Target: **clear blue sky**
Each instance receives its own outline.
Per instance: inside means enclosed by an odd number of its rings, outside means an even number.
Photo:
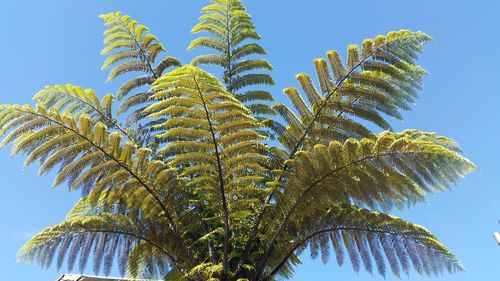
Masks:
[[[348,43],[359,43],[362,39],[402,28],[425,31],[436,39],[427,45],[420,64],[430,71],[420,98],[414,110],[406,113],[404,123],[394,122],[395,129],[413,128],[438,132],[459,141],[467,157],[473,160],[480,168],[461,182],[453,192],[445,192],[430,198],[428,203],[397,214],[411,221],[425,226],[437,235],[464,263],[468,273],[441,276],[438,280],[498,280],[500,276],[500,247],[495,244],[491,234],[495,230],[500,231],[500,187],[499,179],[500,163],[500,88],[498,84],[500,77],[500,16],[500,1],[484,1],[430,0],[420,1],[382,0],[378,1],[276,0],[247,0],[247,6],[263,39],[262,44],[268,51],[269,59],[276,69],[272,74],[278,84],[272,89],[277,100],[283,100],[282,88],[295,84],[294,75],[300,72],[313,73],[312,60],[331,49],[345,50]],[[194,37],[188,32],[197,22],[199,11],[208,1],[169,0],[155,1],[50,1],[0,0],[0,24],[3,34],[0,43],[0,103],[29,103],[32,95],[46,85],[69,83],[90,87],[102,94],[115,91],[118,84],[104,84],[107,72],[100,71],[103,27],[98,15],[109,11],[120,10],[131,15],[151,28],[169,50],[169,54],[177,57],[187,64],[194,54],[184,51]],[[65,188],[50,190],[53,177],[36,177],[36,166],[22,171],[22,157],[9,158],[10,151],[3,149],[0,153],[0,211],[1,215],[0,238],[0,280],[54,280],[60,274],[53,269],[43,270],[36,265],[16,264],[16,251],[33,235],[45,227],[59,222],[78,198],[78,194],[69,194]],[[349,264],[341,268],[332,262],[324,266],[320,260],[313,262],[305,255],[303,259],[304,265],[298,268],[294,280],[383,280],[380,276],[353,272]],[[413,273],[406,280],[432,280]],[[398,280],[392,276],[388,276],[385,280]]]

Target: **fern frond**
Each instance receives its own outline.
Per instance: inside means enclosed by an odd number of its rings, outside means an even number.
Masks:
[[[148,233],[144,227],[144,223],[130,217],[123,215],[107,213],[101,213],[97,215],[77,217],[66,220],[59,224],[45,229],[25,244],[18,254],[19,259],[30,263],[36,262],[46,266],[57,256],[58,266],[62,266],[62,260],[67,257],[70,272],[78,256],[81,271],[85,270],[90,255],[93,255],[92,261],[95,273],[100,272],[101,266],[104,265],[104,272],[110,272],[110,259],[117,257],[120,263],[129,264],[135,261],[130,259],[130,248],[136,247],[140,244],[148,244],[175,266],[169,247],[165,240],[160,240],[161,235],[154,233],[152,229]],[[132,277],[138,277],[138,272],[130,272]],[[116,247],[125,244],[130,247]]]
[[[29,153],[28,158],[30,163],[37,159],[42,162],[40,173],[45,173],[58,164],[62,165],[56,178],[55,185],[66,181],[71,188],[86,190],[88,186],[91,191],[106,191],[126,187],[136,187],[145,191],[144,201],[151,202],[144,211],[157,214],[161,212],[173,231],[176,242],[184,252],[184,258],[189,263],[193,262],[184,240],[180,235],[178,223],[172,215],[169,205],[168,194],[160,193],[162,188],[166,184],[161,177],[156,176],[162,169],[150,170],[150,165],[158,166],[158,162],[145,161],[144,156],[138,155],[136,151],[136,145],[131,142],[122,144],[122,136],[118,133],[109,133],[105,125],[99,122],[93,125],[91,118],[87,115],[81,115],[77,123],[70,113],[60,115],[53,109],[49,112],[40,104],[36,110],[28,106],[7,106],[3,109],[8,111],[6,118],[17,116],[20,122],[6,128],[9,133],[1,144],[6,145],[12,142],[19,143],[40,131],[51,132],[43,128],[55,127],[63,129],[57,131],[61,134],[39,139],[35,148],[26,148],[18,147],[14,152],[19,153]],[[135,166],[138,161],[143,163],[139,166]],[[22,115],[13,114],[15,111]],[[165,166],[161,162],[159,167]]]
[[[200,23],[193,28],[192,33],[205,33],[212,36],[204,36],[196,39],[188,46],[188,50],[204,47],[212,50],[216,53],[196,57],[191,63],[195,65],[216,65],[223,69],[223,80],[227,90],[238,98],[242,96],[241,89],[251,87],[253,88],[249,90],[263,91],[259,85],[274,85],[272,78],[267,74],[252,73],[244,75],[241,73],[263,70],[268,71],[273,69],[271,65],[267,60],[254,57],[266,54],[265,50],[255,42],[245,43],[249,40],[259,40],[260,36],[256,32],[250,17],[240,0],[226,0],[222,1],[214,0],[213,3],[202,9],[203,14],[200,18]],[[265,116],[273,113],[266,101],[273,97],[268,96],[264,99],[254,96],[253,100],[245,99],[240,100],[252,111],[255,116]]]
[[[225,42],[221,40],[208,37],[201,37],[192,41],[188,47],[188,51],[199,47],[203,47],[215,50],[215,51],[224,52],[227,50],[228,46]]]
[[[78,86],[68,85],[62,85],[48,86],[44,89],[38,92],[33,98],[33,100],[40,102],[49,109],[52,108],[60,112],[69,112],[77,116],[83,113],[91,114],[91,113],[104,115],[98,97],[92,89],[84,89]]]
[[[431,38],[424,33],[402,30],[397,32],[391,32],[384,36],[380,35],[373,39],[364,40],[361,51],[357,45],[350,45],[348,49],[347,68],[342,62],[338,52],[334,51],[327,52],[327,59],[315,59],[314,64],[319,84],[319,91],[308,74],[300,74],[296,77],[307,99],[307,103],[300,101],[295,89],[291,96],[289,89],[285,92],[291,99],[295,109],[303,115],[307,112],[312,112],[312,116],[303,119],[304,133],[295,137],[300,141],[290,149],[291,157],[298,149],[307,145],[308,149],[319,143],[327,144],[331,140],[343,141],[348,137],[358,137],[353,134],[349,136],[349,131],[343,131],[338,123],[346,118],[358,127],[371,123],[383,129],[391,129],[387,116],[401,119],[401,110],[408,110],[416,97],[416,90],[420,88],[422,79],[426,72],[415,64],[417,50],[421,50],[422,45]],[[331,71],[327,67],[329,62]]]
[[[299,256],[308,248],[312,258],[320,258],[325,264],[334,256],[340,266],[348,259],[356,272],[363,269],[385,275],[389,270],[398,277],[412,268],[420,274],[430,275],[464,270],[457,258],[426,229],[388,214],[392,210],[425,201],[427,196],[451,188],[476,166],[464,157],[457,143],[445,137],[417,130],[374,134],[373,128],[391,129],[391,119],[402,120],[402,111],[411,109],[417,98],[426,71],[415,63],[429,37],[421,32],[402,30],[362,41],[361,45],[348,45],[344,62],[337,51],[328,51],[325,58],[314,58],[315,78],[305,73],[296,74],[299,87],[287,87],[284,92],[291,102],[268,106],[273,97],[266,88],[275,83],[268,73],[273,66],[262,57],[267,52],[256,42],[261,39],[241,0],[211,0],[191,33],[202,35],[191,42],[188,49],[205,48],[212,52],[193,58],[192,64],[183,66],[176,58],[162,56],[165,48],[146,26],[119,12],[102,15],[106,29],[102,54],[107,56],[102,68],[109,69],[108,81],[125,76],[129,77],[116,93],[99,97],[91,90],[68,84],[47,87],[35,95],[36,108],[26,105],[0,105],[0,148],[11,145],[13,155],[26,154],[25,167],[39,161],[39,174],[54,173],[54,186],[67,185],[70,191],[81,190],[81,198],[61,223],[45,229],[29,241],[19,252],[19,259],[46,267],[67,264],[69,272],[76,266],[83,272],[91,261],[94,273],[109,275],[115,263],[119,272],[132,278],[174,280],[274,280],[291,277],[295,266],[301,263]],[[194,65],[214,65],[221,68],[220,79]],[[116,107],[122,116],[119,120],[112,112]],[[122,103],[114,106],[115,96]],[[280,119],[269,119],[278,113]]]
[[[286,188],[280,189],[275,198],[277,206],[290,206],[279,210],[266,224],[274,224],[274,229],[269,245],[275,245],[276,240],[282,238],[285,233],[295,233],[296,229],[303,227],[303,222],[316,217],[315,212],[326,205],[353,202],[357,205],[388,210],[394,206],[398,207],[424,200],[426,194],[437,192],[450,187],[460,178],[475,168],[473,164],[455,151],[441,144],[440,137],[421,138],[413,131],[398,133],[385,132],[372,139],[349,139],[343,143],[334,141],[327,145],[315,145],[313,151],[298,151],[295,158],[285,163],[291,169],[280,173],[285,178]],[[271,257],[273,246],[269,246],[259,262],[262,267]],[[352,252],[348,252],[354,264],[355,269],[359,266],[355,246],[349,246]],[[393,259],[394,263],[392,270],[399,275],[397,260]],[[356,245],[350,239],[348,245]],[[422,136],[431,136],[427,133],[421,133]],[[276,226],[275,221],[281,221]]]
[[[285,260],[301,247],[308,244],[312,251],[311,256],[315,255],[315,250],[318,239],[322,239],[332,243],[337,257],[338,264],[342,266],[345,250],[350,257],[354,268],[358,272],[361,259],[367,271],[371,273],[373,260],[380,275],[385,276],[387,262],[395,275],[399,276],[401,268],[408,275],[410,259],[418,273],[422,274],[421,261],[425,261],[436,266],[431,271],[437,276],[442,268],[451,273],[464,270],[457,258],[426,229],[418,225],[413,224],[399,218],[374,211],[370,211],[347,203],[342,203],[323,208],[324,215],[312,220],[308,226],[301,229],[295,236],[296,243],[288,250],[280,249],[280,253],[282,262],[275,267],[271,275],[278,273]]]
[[[155,73],[156,73],[161,76],[165,70],[171,67],[180,67],[181,65],[181,64],[179,60],[173,57],[165,57],[157,66],[155,69]]]
[[[130,135],[123,129],[118,121],[113,116],[111,110],[113,105],[114,97],[112,94],[105,95],[100,102],[95,92],[91,89],[85,89],[81,87],[69,84],[64,85],[48,86],[34,95],[33,100],[44,106],[48,110],[54,110],[61,113],[70,113],[78,119],[83,114],[87,114],[93,117],[96,122],[100,121],[105,123],[108,126],[116,129],[123,133],[127,138],[132,139]]]
[[[134,20],[127,15],[123,15],[119,12],[105,14],[100,16],[108,28],[104,33],[105,37],[104,42],[106,46],[100,54],[109,55],[102,67],[104,69],[112,67],[108,77],[108,81],[114,80],[117,77],[130,72],[139,72],[143,74],[128,81],[120,87],[116,95],[120,99],[125,99],[121,102],[129,105],[119,105],[123,109],[128,109],[138,101],[136,98],[132,103],[127,96],[135,89],[145,86],[150,86],[167,68],[180,66],[180,62],[176,59],[172,57],[165,57],[156,65],[156,57],[165,50],[159,41],[157,37],[150,33],[148,28]],[[132,135],[136,136],[134,140],[138,142],[144,137],[137,128]],[[128,118],[137,126],[135,118]],[[141,100],[141,103],[147,104],[147,100]],[[133,116],[137,112],[131,112]]]
[[[117,96],[118,99],[121,99],[127,95],[133,90],[142,86],[149,85],[153,83],[154,82],[154,78],[153,77],[145,76],[139,76],[141,77],[134,78],[130,80],[124,84],[118,89]],[[124,103],[128,101],[128,99],[125,99],[120,105],[121,107],[123,103]]]
[[[223,67],[226,67],[227,63],[227,60],[224,55],[221,55],[213,54],[211,55],[202,55],[197,57],[193,59],[191,63],[194,65],[215,65]]]

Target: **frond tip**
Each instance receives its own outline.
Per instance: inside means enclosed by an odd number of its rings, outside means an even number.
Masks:
[[[260,35],[256,32],[250,16],[240,0],[214,0],[212,4],[202,10],[203,14],[200,18],[200,22],[192,29],[192,33],[206,33],[212,36],[202,36],[192,41],[187,50],[202,48],[212,49],[215,53],[202,55],[193,59],[191,63],[195,65],[214,65],[224,68],[223,81],[227,90],[238,98],[247,96],[252,90],[264,91],[259,88],[263,85],[274,85],[274,81],[268,73],[253,73],[251,72],[268,71],[274,69],[267,60],[257,57],[266,54],[265,50],[255,41],[260,39]],[[256,116],[267,115],[274,115],[274,113],[266,103],[267,100],[272,100],[272,96],[267,92],[266,98],[262,99],[256,96],[253,100],[241,99]],[[246,93],[242,88],[253,87]]]
[[[127,123],[134,125],[138,125],[136,116],[141,114],[142,110],[146,107],[148,103],[147,99],[137,99],[133,97],[126,97],[133,91],[143,87],[150,87],[155,80],[163,74],[167,69],[180,66],[182,64],[176,58],[170,57],[163,57],[158,64],[156,57],[166,50],[155,35],[149,32],[149,28],[141,24],[127,15],[122,15],[120,11],[106,14],[100,16],[108,28],[104,33],[105,38],[104,42],[106,46],[100,54],[108,56],[101,69],[111,68],[107,81],[111,81],[118,77],[128,73],[141,73],[139,76],[132,78],[123,84],[118,90],[116,96],[119,100],[123,100],[119,107],[119,113],[123,113],[130,109],[134,108],[127,118]],[[148,137],[140,134],[136,134],[135,142],[141,143],[141,139]],[[142,130],[146,131],[150,130],[147,127]],[[147,89],[141,93],[149,92]]]

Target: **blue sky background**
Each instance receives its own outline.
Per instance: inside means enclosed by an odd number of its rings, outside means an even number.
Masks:
[[[269,54],[268,58],[275,68],[272,74],[277,84],[273,89],[276,99],[282,102],[284,86],[297,85],[293,77],[300,72],[314,73],[312,61],[331,49],[345,50],[348,43],[360,43],[362,39],[404,28],[424,31],[435,38],[427,47],[419,62],[431,73],[425,80],[424,89],[414,110],[404,114],[406,121],[393,123],[396,130],[411,128],[434,131],[457,140],[465,152],[480,168],[463,180],[453,192],[445,192],[429,198],[429,204],[423,204],[397,214],[411,221],[425,226],[439,237],[462,261],[468,271],[454,275],[445,275],[440,278],[421,278],[414,272],[402,280],[498,280],[500,276],[500,247],[496,245],[491,235],[494,230],[500,231],[500,191],[498,178],[500,167],[500,88],[498,84],[500,77],[500,1],[438,1],[434,0],[416,1],[384,0],[377,1],[263,0],[245,1],[263,39],[262,44]],[[118,83],[104,84],[107,73],[99,70],[104,58],[98,55],[102,47],[102,22],[97,16],[105,12],[120,10],[131,15],[149,27],[168,49],[168,55],[176,56],[185,64],[195,55],[185,51],[188,44],[195,37],[188,32],[197,22],[200,9],[209,1],[177,0],[148,1],[50,1],[0,0],[0,24],[2,31],[0,42],[0,103],[29,103],[32,95],[46,85],[70,83],[93,88],[100,94],[116,91]],[[52,177],[36,177],[37,166],[22,170],[23,157],[9,158],[9,150],[0,150],[0,280],[55,280],[59,273],[53,269],[43,270],[36,265],[16,264],[16,251],[33,235],[45,227],[61,221],[80,195],[70,193],[63,187],[51,191]],[[294,280],[384,280],[379,276],[366,273],[354,273],[349,264],[341,268],[332,262],[324,266],[319,259],[313,262],[305,254],[304,265],[298,268]],[[385,280],[399,280],[389,275]]]

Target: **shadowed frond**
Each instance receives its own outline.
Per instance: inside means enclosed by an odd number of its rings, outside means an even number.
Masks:
[[[262,270],[270,257],[277,239],[291,239],[286,236],[309,228],[305,222],[314,222],[318,215],[317,210],[324,210],[324,206],[352,202],[359,206],[366,206],[385,210],[418,202],[424,200],[427,194],[449,189],[460,178],[475,168],[472,163],[458,154],[454,142],[434,134],[411,130],[400,133],[387,132],[377,135],[375,139],[349,139],[342,143],[334,140],[328,146],[317,144],[312,151],[298,151],[295,158],[286,162],[288,170],[278,172],[282,177],[276,188],[274,214],[263,218],[264,223],[273,229],[268,246],[259,263],[260,269]],[[354,268],[358,268],[359,260],[355,251],[349,252]],[[352,245],[357,244],[349,240]],[[438,269],[442,265],[436,265]]]
[[[294,239],[295,243],[288,250],[282,249],[278,250],[282,255],[274,257],[276,261],[282,260],[269,275],[277,274],[288,259],[299,250],[308,246],[314,259],[320,250],[324,261],[327,262],[331,250],[336,254],[338,264],[342,265],[345,256],[349,256],[355,271],[359,271],[361,263],[370,274],[375,266],[380,275],[385,276],[387,264],[398,278],[402,272],[409,275],[410,265],[420,274],[434,274],[438,276],[445,270],[451,273],[464,270],[461,264],[452,253],[439,242],[435,236],[423,227],[409,223],[402,219],[378,212],[366,210],[347,203],[340,203],[327,208],[323,206],[322,215],[317,214],[316,219],[311,219],[307,225],[296,232]]]
[[[104,33],[105,37],[104,42],[106,46],[101,52],[102,56],[110,54],[101,68],[106,69],[116,64],[109,73],[108,81],[112,81],[116,77],[131,71],[138,71],[148,73],[157,78],[162,74],[156,73],[153,64],[157,55],[161,52],[165,50],[159,41],[153,34],[149,33],[149,29],[145,26],[132,19],[127,15],[122,15],[121,12],[107,13],[100,16],[104,21],[108,28]],[[127,94],[126,90],[118,95],[119,98]]]
[[[245,8],[240,0],[215,0],[209,5],[202,9],[203,15],[199,18],[200,22],[192,29],[192,33],[207,33],[212,37],[200,37],[192,41],[188,48],[190,50],[202,47],[210,49],[215,53],[198,56],[191,61],[193,65],[215,65],[224,69],[223,79],[227,90],[248,106],[254,115],[274,115],[274,111],[264,102],[273,100],[272,94],[262,89],[260,85],[274,85],[274,82],[269,74],[258,74],[254,72],[273,70],[271,64],[266,60],[258,57],[266,54],[265,50],[255,41],[260,39],[251,20],[251,16],[247,13]]]
[[[294,159],[297,151],[302,150],[311,151],[316,144],[328,145],[332,141],[344,141],[350,138],[374,138],[367,125],[377,125],[383,128],[391,128],[383,115],[398,117],[400,109],[408,109],[408,105],[416,97],[415,90],[420,88],[422,77],[426,72],[414,64],[423,44],[431,38],[424,33],[402,30],[398,32],[391,32],[385,36],[378,36],[372,40],[364,40],[361,54],[355,45],[349,45],[347,68],[342,62],[337,51],[327,51],[328,64],[325,59],[315,59],[314,64],[319,82],[319,89],[313,82],[309,75],[303,73],[296,76],[304,94],[291,87],[284,90],[292,103],[294,110],[283,104],[277,104],[273,108],[284,120],[285,126],[276,120],[265,120],[265,125],[271,129],[283,147],[278,157],[273,157],[274,169],[288,170],[287,159]],[[275,193],[283,186],[279,183],[284,179],[278,174],[275,182],[268,184],[271,188],[253,225],[242,260],[245,260],[256,237],[267,207],[274,200]],[[370,62],[385,66],[377,70],[370,68]],[[397,74],[382,69],[391,68]],[[331,70],[327,69],[329,63]]]
[[[122,268],[128,270],[128,276],[139,276],[151,266],[163,263],[168,269],[168,264],[175,264],[175,258],[169,253],[167,237],[173,235],[169,233],[162,233],[166,228],[161,229],[155,228],[152,222],[147,223],[132,217],[118,214],[106,213],[101,213],[97,215],[78,217],[67,219],[61,223],[45,229],[31,239],[18,253],[18,258],[29,263],[36,262],[43,267],[48,267],[56,258],[58,269],[62,264],[62,260],[67,259],[68,271],[72,271],[77,259],[80,272],[84,271],[89,260],[92,260],[94,272],[98,274],[102,266],[105,273],[109,274],[112,264],[110,260],[117,259],[117,263],[126,265]]]
[[[285,200],[303,195],[309,186],[314,185],[313,189],[318,188],[323,193],[322,200],[347,200],[352,201],[359,205],[372,208],[389,209],[395,206],[403,206],[425,200],[426,194],[441,191],[445,188],[450,189],[452,185],[456,184],[458,179],[472,170],[475,166],[456,152],[456,148],[452,141],[434,134],[413,130],[408,130],[401,133],[393,133],[387,132],[377,135],[375,139],[365,139],[359,140],[349,139],[343,143],[334,141],[327,146],[317,144],[311,152],[299,151],[294,160],[288,160],[287,164],[290,170],[281,174],[289,179],[283,196]],[[314,206],[308,205],[308,211]],[[320,206],[322,202],[316,201]]]

